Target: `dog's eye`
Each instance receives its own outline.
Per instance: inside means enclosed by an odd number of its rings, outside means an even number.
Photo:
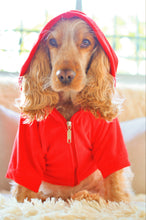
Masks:
[[[92,43],[87,39],[83,39],[83,40],[80,46],[82,48],[86,48]]]
[[[56,42],[55,38],[51,38],[49,41],[49,44],[54,47],[58,47],[57,40]]]

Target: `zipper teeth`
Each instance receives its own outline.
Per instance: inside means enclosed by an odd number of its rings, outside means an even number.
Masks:
[[[72,122],[71,121],[67,121],[67,143],[69,143],[70,144],[72,140],[72,133],[71,135],[72,131],[71,128],[72,130]]]
[[[77,178],[78,180],[77,175],[77,157],[75,147],[74,142],[72,142],[72,134],[73,136],[72,131],[72,122],[70,121],[68,121],[66,122],[67,126],[67,143],[70,144],[72,143],[73,145],[72,144],[72,149],[74,164],[74,170],[75,168],[74,173],[74,185],[77,185],[78,181]]]

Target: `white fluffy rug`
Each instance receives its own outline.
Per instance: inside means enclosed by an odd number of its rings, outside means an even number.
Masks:
[[[89,202],[82,200],[81,202],[77,201],[73,201],[68,204],[61,200],[57,201],[56,203],[54,199],[50,200],[50,199],[43,203],[35,198],[32,202],[25,201],[24,203],[17,203],[15,199],[9,196],[4,195],[0,193],[0,220],[40,220],[81,220],[121,220],[142,220],[146,219],[145,200],[145,195],[140,195],[135,197],[133,202],[129,204],[121,203],[110,202],[107,204],[102,200],[98,203],[94,201]]]

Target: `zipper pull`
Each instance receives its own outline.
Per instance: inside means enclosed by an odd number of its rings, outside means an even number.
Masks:
[[[71,143],[71,134],[72,122],[71,121],[67,121],[67,143]]]

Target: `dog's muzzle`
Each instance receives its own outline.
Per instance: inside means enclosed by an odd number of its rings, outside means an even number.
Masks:
[[[58,70],[56,73],[56,75],[61,83],[67,85],[69,85],[72,81],[74,78],[76,74],[73,70],[65,69],[60,69],[62,70]]]

